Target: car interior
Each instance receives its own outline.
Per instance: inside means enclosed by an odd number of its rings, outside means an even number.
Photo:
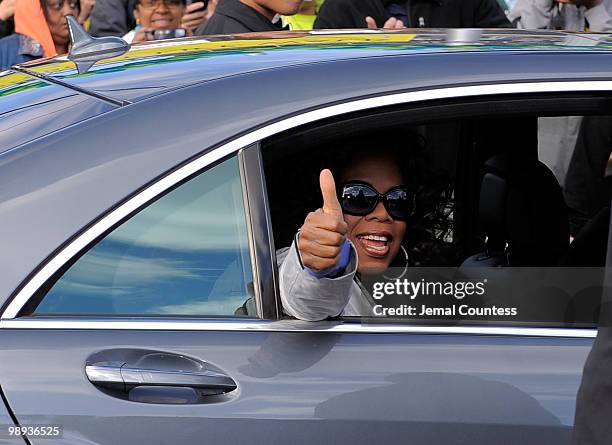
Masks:
[[[403,244],[409,254],[408,265],[413,272],[430,268],[451,268],[462,277],[492,276],[498,285],[482,303],[512,302],[520,308],[518,317],[501,320],[512,324],[566,327],[588,327],[597,322],[604,280],[610,217],[610,187],[603,170],[597,183],[597,204],[589,203],[589,213],[572,207],[566,201],[565,178],[553,172],[555,166],[547,158],[558,156],[565,164],[565,172],[580,178],[584,163],[575,162],[577,153],[554,153],[581,145],[572,140],[570,144],[552,144],[545,139],[544,126],[551,117],[584,116],[583,130],[589,123],[590,115],[603,113],[602,103],[559,98],[557,102],[535,97],[532,102],[513,99],[494,102],[476,99],[469,104],[432,105],[409,109],[395,107],[331,119],[282,134],[263,142],[262,150],[276,250],[290,246],[307,213],[322,206],[318,178],[320,170],[350,162],[352,152],[366,144],[373,151],[392,144],[406,153],[404,170],[410,172],[417,184],[416,212],[409,222]],[[467,323],[488,323],[460,318],[436,322]]]

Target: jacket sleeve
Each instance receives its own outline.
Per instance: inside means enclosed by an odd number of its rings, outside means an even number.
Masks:
[[[585,16],[589,23],[590,30],[594,32],[612,32],[612,5],[606,0],[604,0],[601,4],[586,11]]]
[[[367,28],[366,17],[371,16],[381,28],[390,16],[383,6],[381,1],[377,0],[326,0],[321,7],[314,24],[314,29],[338,29],[361,28]]]
[[[480,28],[509,28],[512,26],[501,6],[499,4],[497,0],[480,0],[476,2],[475,15],[475,27]]]
[[[216,13],[207,21],[204,22],[195,30],[194,35],[201,36],[224,34],[234,34],[251,32],[251,30],[247,28],[242,24],[233,18],[220,14]]]
[[[306,321],[319,321],[329,317],[335,317],[341,314],[348,303],[350,298],[350,293],[357,267],[357,258],[354,246],[351,243],[351,259],[342,276],[334,278],[323,278],[317,279],[304,270],[295,240],[290,247],[277,252],[277,260],[280,264],[279,273],[280,296],[284,311],[288,315]]]
[[[515,23],[517,28],[524,29],[547,29],[550,25],[553,12],[553,0],[519,0],[510,13],[511,20]]]
[[[135,27],[135,22],[133,22],[131,7],[132,2],[125,0],[97,0],[90,17],[91,21],[90,32],[93,36],[99,37],[104,36],[122,36]]]

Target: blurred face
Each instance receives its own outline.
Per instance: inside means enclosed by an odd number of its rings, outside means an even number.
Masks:
[[[68,15],[78,16],[79,12],[78,2],[75,0],[50,0],[46,3],[45,14],[46,19],[53,41],[56,46],[67,47],[70,41],[68,26],[65,17]]]
[[[184,11],[184,6],[182,0],[140,0],[134,11],[134,16],[139,22],[141,26],[154,29],[174,29],[179,28]]]
[[[385,271],[398,253],[406,230],[406,222],[393,219],[388,213],[383,202],[379,202],[372,212],[364,216],[356,216],[345,214],[344,218],[348,226],[348,237],[354,244],[358,253],[359,272],[363,274],[379,274]],[[342,182],[355,181],[365,182],[373,186],[379,193],[383,194],[395,187],[403,184],[401,173],[393,159],[385,155],[379,155],[373,154],[354,161],[347,169],[341,179]]]
[[[295,15],[299,10],[304,0],[240,0],[244,3],[254,8],[268,17],[271,18],[276,14],[287,15]]]
[[[315,15],[316,13],[316,5],[314,1],[310,0],[305,0],[301,7],[300,8],[299,12],[300,14],[309,15]]]

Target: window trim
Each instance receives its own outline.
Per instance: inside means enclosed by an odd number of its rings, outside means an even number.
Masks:
[[[547,82],[506,83],[452,87],[403,92],[344,102],[297,114],[277,121],[246,134],[218,147],[208,151],[162,178],[130,198],[99,219],[85,230],[71,240],[23,283],[10,298],[0,318],[0,328],[5,328],[38,324],[55,325],[54,321],[40,320],[16,319],[23,307],[48,280],[69,261],[108,230],[182,181],[204,170],[210,165],[247,147],[273,135],[310,123],[336,116],[393,105],[405,104],[444,99],[456,99],[487,95],[496,96],[519,94],[574,92],[612,92],[612,81],[573,81]],[[486,327],[478,328],[465,326],[453,328],[453,332],[459,333],[494,332],[504,332],[508,335],[536,335],[534,334],[510,334],[515,332],[553,332],[549,329],[529,328],[498,328]],[[416,332],[426,327],[404,326],[387,327],[373,324],[370,328],[378,332],[405,330],[407,332]],[[589,330],[560,329],[573,337]],[[448,328],[428,328],[437,333],[450,332]],[[114,318],[110,318],[103,322],[112,327]],[[244,322],[238,320],[235,327],[246,326]],[[149,322],[161,327],[165,322]],[[354,324],[347,323],[341,325],[350,328]]]
[[[278,288],[278,282],[275,250],[265,180],[261,155],[260,144],[256,143],[240,150],[238,154],[247,222],[249,243],[253,273],[253,281],[256,304],[259,319],[276,320],[281,317],[281,311],[276,297]]]
[[[115,318],[86,318],[25,317],[16,319],[0,321],[0,328],[5,329],[79,330],[110,330],[203,331],[236,332],[290,332],[342,334],[409,334],[432,335],[473,335],[554,338],[570,338],[593,339],[598,334],[596,329],[552,328],[500,327],[492,326],[448,326],[385,324],[336,321],[311,322],[296,320],[281,320],[277,321],[261,320],[183,319],[179,318],[163,319]]]

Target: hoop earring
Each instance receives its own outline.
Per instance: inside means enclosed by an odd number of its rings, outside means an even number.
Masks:
[[[397,277],[393,278],[394,277],[389,277],[384,274],[381,276],[385,279],[390,280],[398,280],[402,279],[407,272],[408,267],[409,263],[409,256],[407,251],[403,245],[399,245],[404,254],[405,258],[405,264],[404,269],[401,274]]]

